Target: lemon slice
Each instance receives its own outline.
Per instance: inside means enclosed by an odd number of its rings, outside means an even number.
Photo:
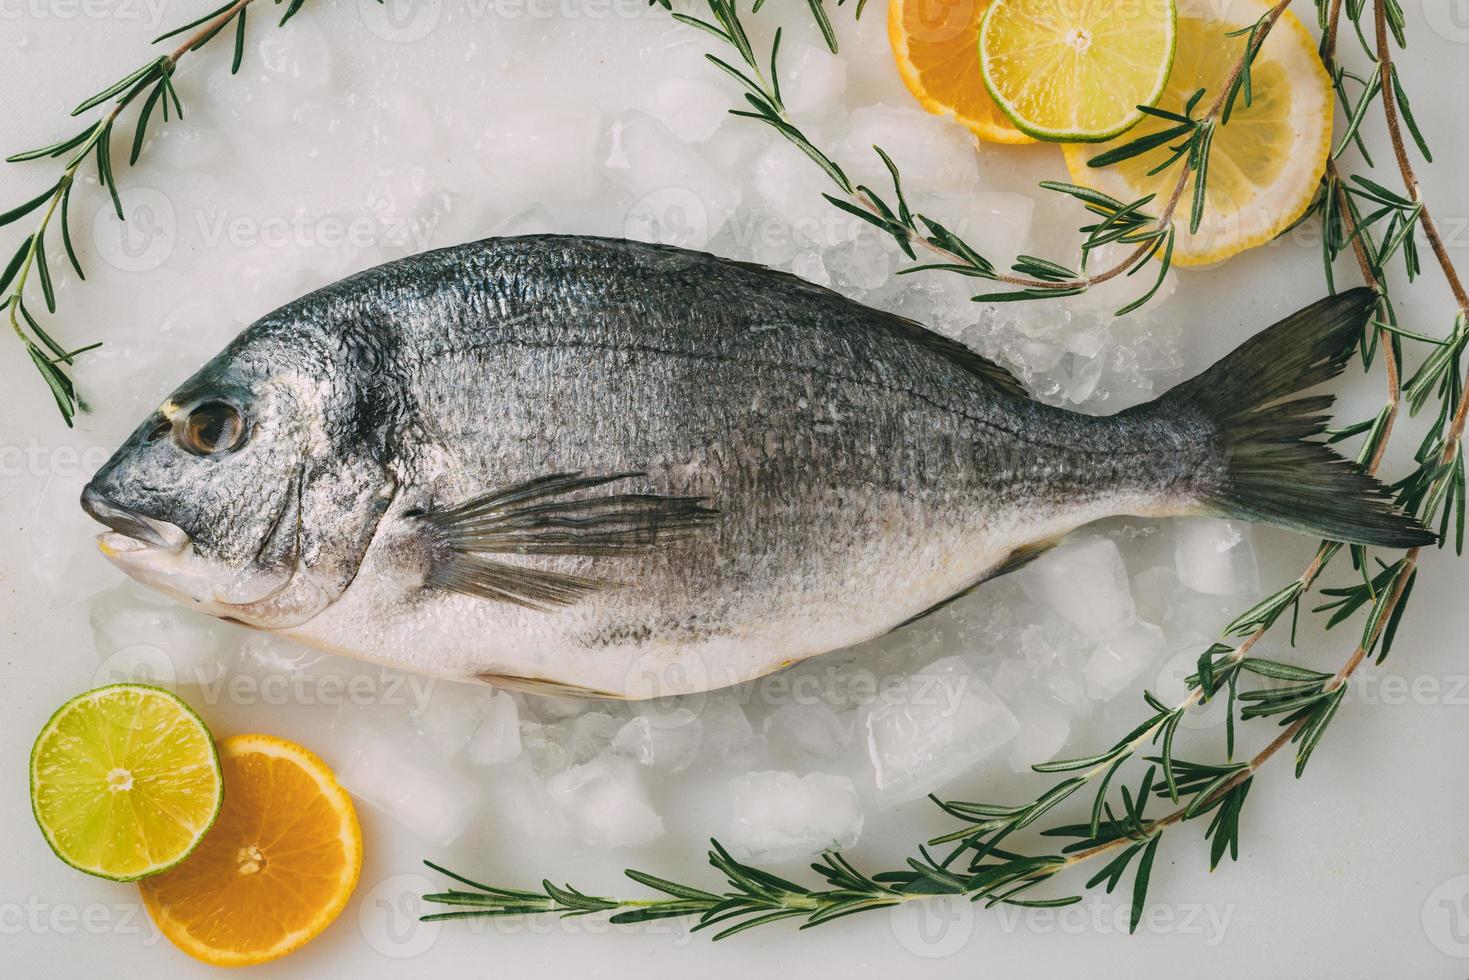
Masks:
[[[1138,105],[1152,105],[1165,90],[1173,58],[1175,39],[1175,10],[1172,0],[994,0],[983,18],[978,39],[983,81],[995,102],[1021,131],[1044,141],[1103,141],[1137,124],[1144,117]]]
[[[1030,144],[1034,140],[1017,129],[993,101],[982,82],[978,46],[979,25],[990,0],[890,0],[888,23],[889,40],[899,72],[908,89],[927,111],[957,120],[983,141],[1010,144]]]
[[[1194,192],[1191,175],[1175,214],[1176,240],[1172,261],[1185,266],[1213,263],[1272,239],[1300,219],[1310,205],[1325,167],[1331,137],[1332,99],[1330,80],[1318,57],[1315,40],[1288,9],[1271,31],[1253,62],[1250,105],[1237,95],[1228,123],[1214,129],[1205,188],[1205,212],[1197,233],[1188,233],[1189,202]],[[1205,113],[1243,52],[1246,36],[1226,36],[1227,32],[1249,29],[1271,6],[1264,0],[1179,0],[1177,57],[1159,107],[1178,112],[1199,87],[1207,90],[1195,111],[1196,117]],[[1168,147],[1157,148],[1105,168],[1089,168],[1088,161],[1111,148],[1170,126],[1170,121],[1150,117],[1113,144],[1064,147],[1071,180],[1128,201],[1156,192],[1161,201],[1171,195],[1181,171],[1177,166],[1151,176],[1148,172],[1168,158]]]
[[[118,684],[93,690],[70,700],[54,713],[35,741],[30,760],[30,788],[33,813],[50,846],[63,861],[80,871],[118,881],[133,880],[171,868],[193,851],[218,814],[224,796],[221,769],[213,740],[200,718],[173,693],[146,685]]]

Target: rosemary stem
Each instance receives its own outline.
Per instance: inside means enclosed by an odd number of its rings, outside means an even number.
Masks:
[[[1396,85],[1386,19],[1386,5],[1384,0],[1374,0],[1374,19],[1375,41],[1379,70],[1382,106],[1390,140],[1409,199],[1420,208],[1418,219],[1451,291],[1460,313],[1469,313],[1469,298],[1454,266],[1445,249],[1432,216],[1422,198],[1420,185],[1408,154],[1401,130],[1396,97]]]

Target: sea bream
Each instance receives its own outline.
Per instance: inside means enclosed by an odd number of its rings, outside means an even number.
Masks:
[[[537,236],[482,241],[389,262],[309,294],[255,322],[168,397],[94,476],[81,503],[106,526],[100,548],[128,575],[197,609],[326,650],[434,675],[581,694],[636,698],[724,687],[887,632],[1022,564],[1080,525],[1109,516],[1229,515],[1352,543],[1408,548],[1435,538],[1393,507],[1383,487],[1319,442],[1330,395],[1294,396],[1342,370],[1374,304],[1365,288],[1326,298],[1269,328],[1201,375],[1149,403],[1101,418],[1035,402],[1003,367],[917,324],[777,271],[686,250],[591,237]]]

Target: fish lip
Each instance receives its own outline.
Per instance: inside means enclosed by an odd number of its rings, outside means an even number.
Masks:
[[[114,552],[138,551],[140,545],[171,552],[178,552],[189,543],[189,535],[176,525],[135,512],[108,499],[89,485],[83,491],[80,502],[83,509],[94,519],[112,529],[114,533],[104,533],[99,539]]]

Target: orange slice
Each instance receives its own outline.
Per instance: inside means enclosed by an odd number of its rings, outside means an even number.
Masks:
[[[297,744],[267,735],[251,734],[232,737],[218,744],[225,789],[224,804],[212,828],[189,857],[174,868],[139,883],[145,905],[161,932],[183,951],[204,962],[220,966],[249,965],[279,958],[305,944],[323,931],[343,909],[359,878],[362,850],[360,831],[352,801],[320,758]]]
[[[969,128],[980,140],[1008,144],[1026,144],[1035,140],[1019,131],[988,94],[981,70],[978,43],[980,22],[990,0],[890,0],[888,34],[899,72],[908,88],[927,111],[952,118]]]

